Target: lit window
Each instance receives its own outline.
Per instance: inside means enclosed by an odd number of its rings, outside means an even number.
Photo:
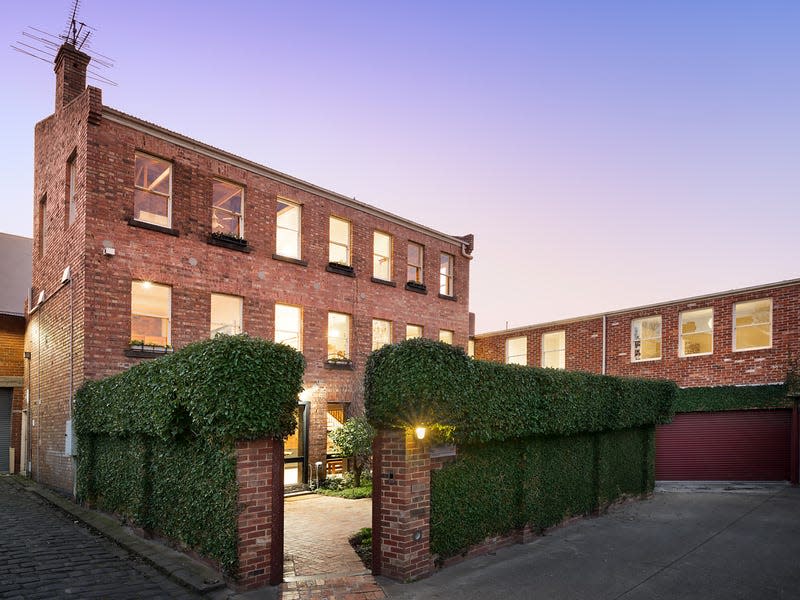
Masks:
[[[527,365],[527,336],[521,336],[507,339],[505,346],[505,363],[510,364]]]
[[[236,296],[211,293],[211,300],[210,329],[210,336],[213,337],[218,334],[224,334],[233,335],[242,333],[242,318],[243,298]]]
[[[146,281],[133,281],[131,287],[131,340],[148,345],[165,346],[170,345],[171,286],[157,284]]]
[[[302,351],[302,309],[297,306],[279,304],[275,304],[275,342],[287,345],[299,351]]]
[[[633,362],[639,362],[653,360],[661,359],[662,322],[660,315],[653,317],[636,319],[631,322],[631,358]]]
[[[385,345],[392,343],[392,322],[387,320],[373,319],[372,322],[372,350],[374,351],[379,349]]]
[[[406,339],[420,338],[423,337],[423,326],[419,325],[407,324],[406,329]]]
[[[350,230],[351,226],[350,222],[336,217],[331,216],[329,224],[329,262],[349,266],[350,264]]]
[[[454,332],[450,330],[439,330],[439,341],[452,345],[453,343]]]
[[[135,185],[134,208],[134,219],[145,222],[165,227],[171,227],[171,192],[172,166],[169,162],[142,154],[135,154]]]
[[[47,234],[46,230],[47,226],[47,197],[46,194],[41,197],[39,204],[38,225],[38,232],[39,252],[41,256],[45,253],[47,245]]]
[[[350,315],[340,313],[328,312],[328,333],[327,352],[328,360],[349,360],[350,356]]]
[[[373,275],[375,278],[387,281],[391,281],[392,277],[392,236],[375,230],[374,235],[373,264]]]
[[[453,296],[453,274],[454,256],[446,253],[440,253],[440,274],[439,293],[446,296]]]
[[[332,441],[330,436],[335,431],[342,427],[346,420],[346,415],[345,404],[341,403],[335,403],[329,402],[327,405],[327,422],[326,426],[327,438],[327,443],[326,454],[329,456],[334,456],[338,454],[338,449]]]
[[[565,369],[565,331],[560,331],[542,334],[542,367]]]
[[[680,356],[687,356],[711,354],[713,350],[713,309],[708,308],[683,312],[680,316]]]
[[[67,177],[68,184],[67,197],[68,207],[67,211],[68,217],[68,225],[71,225],[75,220],[77,212],[76,202],[77,180],[77,170],[76,157],[74,154],[68,162],[67,167],[68,172]]]
[[[407,281],[419,284],[424,284],[424,246],[411,242],[409,242],[408,249],[407,272]]]
[[[278,199],[277,205],[276,228],[276,254],[280,256],[291,258],[300,259],[301,255],[301,206],[282,199]]]
[[[772,344],[772,299],[762,299],[753,301],[739,302],[734,305],[734,325],[735,329],[734,342],[734,351],[770,348]]]
[[[240,186],[214,179],[212,195],[212,232],[239,238],[244,238],[243,221],[244,189]]]
[[[475,353],[475,344],[474,340],[470,339],[469,341],[468,339],[467,350],[467,355],[470,357],[474,357]]]

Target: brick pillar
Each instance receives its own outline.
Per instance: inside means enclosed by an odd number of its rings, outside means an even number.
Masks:
[[[402,581],[413,581],[430,575],[434,569],[433,559],[430,552],[430,463],[429,449],[426,442],[417,440],[412,430],[381,430],[376,437],[373,448],[373,573]]]
[[[241,441],[236,443],[236,475],[239,488],[237,526],[238,552],[238,576],[235,586],[240,592],[281,583],[283,576],[283,440],[266,439],[252,441]]]

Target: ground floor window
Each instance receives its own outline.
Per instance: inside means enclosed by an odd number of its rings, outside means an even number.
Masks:
[[[306,462],[307,430],[306,409],[307,405],[302,404],[297,407],[296,418],[298,423],[295,433],[287,437],[284,443],[284,486],[300,485],[305,483]]]

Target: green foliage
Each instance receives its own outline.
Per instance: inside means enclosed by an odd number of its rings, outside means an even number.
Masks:
[[[348,420],[339,428],[330,433],[331,440],[342,456],[353,457],[354,487],[360,487],[362,471],[369,461],[372,453],[372,441],[376,432],[364,416],[359,416]]]
[[[359,499],[372,497],[372,484],[355,487],[351,487],[332,489],[324,487],[320,487],[315,490],[315,493],[322,495],[350,499]]]
[[[578,433],[622,429],[667,422],[671,419],[676,387],[673,382],[604,376],[580,372],[500,364],[472,360],[459,348],[439,342],[419,338],[384,347],[370,355],[366,367],[365,390],[366,413],[371,423],[380,428],[409,427],[419,424],[435,424],[452,435],[452,439],[460,444],[510,440],[538,435],[573,435]]]
[[[787,399],[785,385],[755,385],[753,386],[727,386],[688,388],[678,389],[674,412],[706,412],[758,408],[791,408],[791,400]]]

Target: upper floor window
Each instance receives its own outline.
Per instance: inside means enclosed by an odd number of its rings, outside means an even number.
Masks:
[[[276,227],[276,254],[280,256],[297,259],[301,259],[301,206],[279,198],[277,204]]]
[[[287,345],[299,351],[302,351],[302,308],[295,306],[275,303],[275,342]]]
[[[378,319],[372,319],[372,350],[374,351],[379,349],[385,345],[392,343],[392,322],[390,321]]]
[[[407,281],[419,284],[424,284],[424,246],[409,241],[408,248],[407,271]]]
[[[135,176],[134,219],[164,227],[171,227],[172,173],[172,164],[166,161],[146,155],[137,153],[135,157]]]
[[[454,332],[450,330],[439,330],[439,341],[452,345],[453,343]]]
[[[454,296],[453,279],[454,256],[446,253],[440,253],[440,272],[439,293],[446,296]]]
[[[170,344],[171,300],[171,286],[156,284],[149,281],[132,281],[131,288],[131,340],[147,345],[166,346]]]
[[[351,225],[349,221],[331,216],[329,224],[329,262],[349,266],[351,258],[350,252],[351,236]]]
[[[680,316],[680,356],[689,356],[711,354],[713,350],[713,308],[702,309],[683,312]]]
[[[211,293],[211,300],[210,323],[210,336],[213,337],[219,334],[224,334],[233,335],[242,333],[242,319],[243,299],[238,296]]]
[[[739,302],[734,305],[734,342],[733,347],[734,351],[763,349],[772,347],[772,299],[762,299],[760,300]]]
[[[423,337],[424,330],[422,325],[407,324],[406,329],[406,339],[420,338]]]
[[[350,360],[350,315],[341,313],[329,312],[328,319],[327,360]]]
[[[77,180],[77,166],[76,155],[73,153],[67,164],[67,205],[67,226],[71,225],[75,220],[77,212],[76,202]]]
[[[377,231],[374,232],[373,253],[373,277],[390,282],[392,278],[392,236],[388,234]]]
[[[45,193],[41,198],[39,202],[38,223],[38,243],[40,256],[44,254],[46,250],[47,244],[47,197]]]
[[[244,192],[243,187],[220,180],[214,180],[212,188],[212,232],[242,239],[244,238],[243,222]]]
[[[527,365],[527,343],[528,341],[526,336],[521,336],[507,339],[505,345],[505,363],[510,364]]]
[[[631,322],[631,358],[633,362],[639,362],[653,360],[657,360],[661,358],[662,325],[661,316],[655,316],[641,319],[636,319]]]
[[[469,341],[468,339],[467,350],[467,355],[474,358],[475,352],[475,344],[474,340],[470,339]]]
[[[565,369],[565,331],[558,331],[546,333],[542,335],[542,367]]]

